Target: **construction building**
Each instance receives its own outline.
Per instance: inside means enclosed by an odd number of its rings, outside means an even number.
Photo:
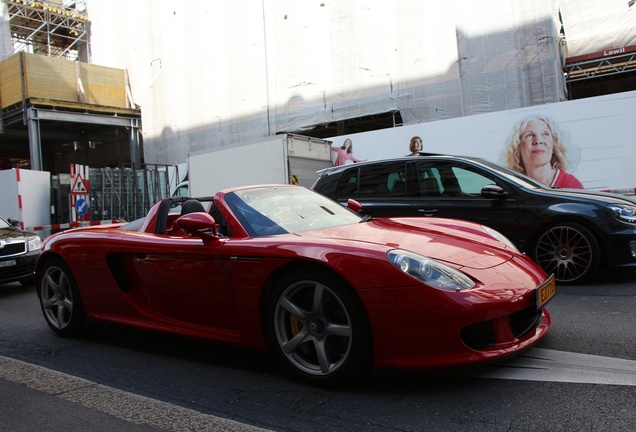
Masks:
[[[54,172],[68,172],[68,164],[73,162],[89,164],[94,161],[105,166],[122,163],[139,163],[139,132],[141,121],[141,111],[130,103],[127,93],[125,70],[89,64],[89,23],[84,1],[65,2],[61,1],[33,2],[10,0],[3,0],[9,25],[3,27],[3,33],[10,31],[12,52],[0,64],[2,118],[0,122],[0,169],[23,167]]]
[[[636,7],[633,0],[524,0],[471,2],[459,0],[337,1],[255,0],[219,1],[120,0],[0,0],[0,169],[19,167],[65,174],[73,163],[99,168],[139,169],[150,164],[158,166],[184,163],[192,152],[235,144],[287,132],[322,138],[544,104],[636,89]]]

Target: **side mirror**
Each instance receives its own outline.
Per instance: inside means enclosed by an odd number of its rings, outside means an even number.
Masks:
[[[7,222],[12,225],[12,226],[17,227],[20,225],[20,221],[18,219],[14,218],[8,218]]]
[[[481,190],[481,197],[488,199],[493,199],[502,200],[508,197],[508,193],[501,187],[494,184],[490,184],[484,186]]]
[[[216,222],[212,216],[203,212],[194,212],[182,216],[175,220],[175,226],[193,236],[201,238],[204,243],[219,239],[216,228]]]
[[[363,208],[362,204],[357,201],[353,199],[348,199],[347,204],[347,208],[356,213],[360,214]]]

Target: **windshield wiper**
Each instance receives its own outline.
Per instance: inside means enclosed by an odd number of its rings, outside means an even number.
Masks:
[[[373,219],[372,218],[370,215],[365,215],[360,221],[359,223],[364,223],[369,221]]]

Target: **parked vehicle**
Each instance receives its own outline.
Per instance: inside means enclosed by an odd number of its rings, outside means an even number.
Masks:
[[[42,241],[36,234],[21,230],[15,226],[19,221],[12,219],[6,220],[0,217],[0,283],[8,283],[17,281],[24,286],[32,285],[34,281],[34,271],[36,260],[40,253],[42,245]]]
[[[360,201],[366,214],[376,217],[399,216],[447,217],[472,221],[492,227],[507,237],[522,251],[526,252],[549,274],[554,273],[559,283],[581,283],[602,269],[636,269],[636,198],[577,189],[551,189],[525,176],[479,158],[424,154],[419,157],[388,159],[323,170],[312,189],[342,203],[351,198]]]
[[[298,185],[240,187],[218,192],[212,201],[172,197],[155,204],[145,219],[117,225],[81,228],[49,236],[37,265],[37,291],[46,322],[60,336],[73,336],[82,330],[87,319],[204,338],[261,350],[269,349],[294,375],[316,385],[343,383],[374,366],[414,369],[452,366],[492,361],[517,353],[541,339],[551,324],[545,305],[555,293],[554,280],[494,230],[474,223],[432,218],[366,219],[319,194]]]
[[[186,174],[183,181],[174,188],[173,196],[212,196],[218,191],[226,188],[254,184],[292,184],[310,187],[317,178],[317,171],[331,166],[331,142],[325,140],[294,134],[282,134],[244,143],[214,148],[189,154]]]

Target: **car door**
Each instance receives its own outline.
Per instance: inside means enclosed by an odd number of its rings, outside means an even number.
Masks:
[[[170,325],[184,325],[226,332],[237,329],[235,295],[233,287],[230,260],[223,252],[224,238],[204,243],[200,238],[191,238],[158,234],[140,234],[142,235],[125,237],[120,244],[118,257],[126,273],[127,284],[122,287],[127,292],[127,297],[134,307],[152,318]]]
[[[363,213],[375,217],[408,216],[417,216],[418,214],[413,197],[420,196],[419,185],[415,179],[415,167],[410,158],[405,160],[391,161],[386,163],[370,164],[355,166],[343,173],[337,188],[336,197],[339,202],[345,204],[350,197],[363,204]]]
[[[417,176],[423,193],[416,200],[416,211],[420,216],[454,218],[472,221],[494,228],[514,241],[518,236],[518,210],[514,190],[496,175],[481,167],[456,160],[447,160],[426,159],[417,161]],[[481,193],[483,187],[494,184],[502,188],[506,194],[506,198],[484,198]]]

